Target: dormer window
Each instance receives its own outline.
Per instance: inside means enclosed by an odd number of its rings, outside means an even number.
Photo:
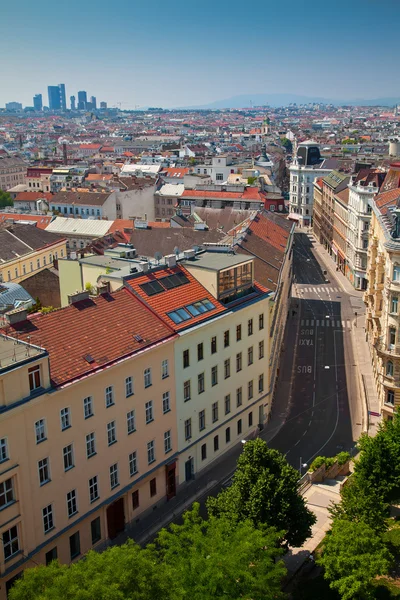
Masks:
[[[28,371],[29,383],[30,390],[31,392],[41,387],[41,379],[40,366],[38,365],[36,366],[31,368],[30,367]]]

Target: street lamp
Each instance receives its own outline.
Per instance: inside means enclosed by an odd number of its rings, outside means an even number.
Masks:
[[[302,476],[302,469],[307,467],[308,466],[307,463],[303,463],[302,461],[302,457],[300,457],[300,463],[299,468],[300,476]]]

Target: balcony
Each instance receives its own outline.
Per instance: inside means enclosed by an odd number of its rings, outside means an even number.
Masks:
[[[374,345],[377,351],[380,355],[385,356],[400,357],[400,345],[398,344],[392,346],[382,341],[382,337],[380,336],[374,340]]]
[[[386,277],[386,279],[385,283],[387,288],[392,291],[399,292],[400,292],[400,281],[394,280],[388,277]]]

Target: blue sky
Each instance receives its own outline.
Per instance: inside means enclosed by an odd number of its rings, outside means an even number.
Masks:
[[[333,2],[307,2],[303,0],[254,0],[250,3],[224,0],[184,1],[180,0],[143,2],[128,0],[113,3],[100,0],[89,4],[72,0],[65,2],[21,0],[3,3],[1,10],[0,61],[0,107],[10,100],[32,106],[32,95],[41,92],[47,105],[47,86],[65,82],[69,106],[69,96],[82,89],[111,105],[121,102],[123,108],[146,105],[167,107],[203,104],[241,94],[270,93],[290,93],[338,98],[374,98],[380,96],[400,96],[400,70],[398,44],[400,25],[399,0],[337,0]]]

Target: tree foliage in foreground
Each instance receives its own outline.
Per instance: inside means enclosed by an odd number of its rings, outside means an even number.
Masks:
[[[330,587],[338,591],[341,596],[342,600],[353,600],[357,598],[368,598],[373,597],[373,581],[376,576],[386,574],[390,568],[393,558],[383,542],[381,536],[364,523],[338,519],[333,522],[332,530],[325,539],[323,553],[317,562],[324,567],[325,572],[324,576],[330,583]]]
[[[11,195],[7,192],[4,191],[0,189],[0,208],[4,208],[8,206],[13,206],[13,201]]]
[[[199,515],[199,505],[195,504],[192,510],[184,514],[182,525],[172,525],[170,530],[162,530],[153,544],[144,549],[130,541],[125,545],[111,548],[100,554],[93,551],[89,552],[84,559],[70,566],[60,566],[56,561],[47,567],[42,566],[26,570],[22,579],[17,582],[10,592],[10,600],[186,600],[210,600],[217,598],[240,600],[247,598],[254,600],[278,600],[285,597],[280,590],[282,577],[287,573],[282,561],[276,559],[282,554],[279,546],[280,534],[273,530],[256,530],[249,521],[240,523],[235,527],[225,519],[211,518],[205,522]]]
[[[262,526],[274,527],[278,530],[285,532],[283,540],[291,546],[301,546],[311,534],[311,528],[316,519],[314,514],[308,509],[303,498],[298,491],[298,473],[293,467],[289,465],[284,456],[276,450],[270,449],[264,441],[258,438],[247,442],[239,459],[232,485],[221,492],[216,498],[210,497],[207,502],[209,514],[215,516],[226,516],[233,524],[250,519],[256,528]]]

